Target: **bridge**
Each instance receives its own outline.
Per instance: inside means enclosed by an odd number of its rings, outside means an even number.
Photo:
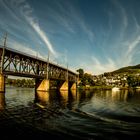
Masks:
[[[77,78],[77,74],[74,72],[68,69],[53,63],[49,62],[49,58],[46,62],[45,60],[28,54],[9,48],[4,45],[2,46],[0,46],[0,92],[5,92],[5,77],[8,75],[17,76],[22,77],[35,78],[35,89],[38,91],[46,91],[50,90],[51,86],[51,81],[55,81],[56,84],[57,82],[57,88],[61,90],[77,89],[76,88]]]

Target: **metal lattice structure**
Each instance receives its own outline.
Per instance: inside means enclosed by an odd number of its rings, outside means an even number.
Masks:
[[[1,46],[0,47],[0,67],[1,73],[5,74],[6,75],[11,75],[25,77],[34,78],[38,78],[43,79],[47,77],[48,79],[55,80],[64,80],[72,81],[72,82],[76,81],[77,75],[77,74],[71,71],[66,68],[60,66],[53,63],[48,62],[42,59],[29,55],[13,49]]]

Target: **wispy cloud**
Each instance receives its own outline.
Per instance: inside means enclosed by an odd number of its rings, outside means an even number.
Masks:
[[[125,34],[125,32],[128,26],[128,16],[126,10],[121,3],[117,0],[112,0],[112,2],[115,7],[116,11],[116,16],[117,14],[119,15],[115,18],[117,18],[117,23],[119,20],[120,24],[120,36],[117,38],[122,39],[123,39],[123,38]]]
[[[7,46],[10,48],[14,49],[18,51],[21,51],[21,53],[24,53],[31,56],[42,59],[45,61],[47,61],[47,58],[48,56],[33,49],[32,50],[30,45],[29,47],[29,44],[19,42],[14,40],[10,38],[9,40],[8,38]],[[52,62],[51,59],[50,61]]]
[[[110,0],[114,6],[114,10],[112,10],[108,11],[110,30],[109,29],[110,35],[114,36],[113,37],[113,40],[109,40],[109,42],[105,42],[112,47],[112,53],[109,57],[112,57],[116,55],[116,59],[114,59],[112,58],[115,65],[115,67],[113,66],[111,62],[108,61],[108,65],[118,68],[119,67],[125,66],[133,64],[134,57],[137,49],[139,45],[140,35],[139,37],[140,26],[138,23],[137,18],[134,16],[132,16],[132,11],[126,11],[129,9],[125,9],[128,7],[124,7],[124,6],[120,1],[116,0]],[[116,28],[113,23],[114,22],[113,19],[117,21],[118,24],[114,24],[116,25],[118,30],[115,30],[115,27]],[[132,29],[136,31],[131,34],[128,34]],[[107,55],[105,52],[106,57],[108,57]],[[105,65],[106,68],[109,66]],[[132,24],[133,25],[135,26],[132,27]],[[101,69],[100,66],[99,68]],[[129,16],[128,14],[129,12]],[[114,30],[112,30],[113,28]],[[115,35],[115,39],[114,37]],[[131,24],[131,27],[130,25]],[[111,41],[113,42],[110,42]]]
[[[133,60],[133,56],[134,56],[136,52],[136,48],[139,47],[140,41],[140,35],[138,35],[134,40],[130,42],[130,41],[127,42],[125,48],[126,46],[126,49],[123,56],[122,60],[125,60],[121,62],[125,63],[122,65],[130,65],[131,64]]]
[[[14,5],[15,9],[14,10],[18,8],[16,4],[17,1],[15,0],[4,0],[6,1],[2,0],[0,2],[0,8],[1,8],[6,11],[6,13],[10,14],[11,17],[18,21],[20,21],[21,20],[22,21],[19,17],[17,14],[19,13],[17,12],[12,10]]]
[[[28,22],[31,26],[31,28],[32,26],[34,30],[39,36],[46,45],[47,46],[51,54],[56,57],[57,56],[57,52],[55,51],[53,46],[46,34],[41,28],[39,25],[39,24],[36,17],[34,15],[32,7],[28,4],[26,0],[19,0],[17,1],[13,0],[9,1],[11,2],[5,1],[6,2],[1,2],[5,8],[9,11],[9,13],[12,17],[16,18],[16,20],[20,21],[20,17],[22,20],[24,16],[26,20],[27,23]],[[24,21],[25,23],[25,20],[23,20]]]
[[[119,13],[120,11],[121,19],[123,24],[123,28],[125,28],[126,30],[128,23],[128,21],[127,14],[124,7],[122,6],[118,0],[114,0],[112,1],[113,3],[116,7],[117,8],[118,8]]]
[[[136,29],[136,31],[138,31],[139,33],[140,28],[140,24],[138,23],[137,19],[133,14],[133,17],[132,17],[134,21]]]
[[[106,57],[106,62],[104,62],[101,60],[96,56],[92,56],[85,59],[89,59],[87,61],[83,61],[81,60],[83,59],[79,60],[79,64],[80,68],[83,68],[85,72],[90,73],[95,75],[102,74],[105,72],[109,72],[117,69],[117,65],[115,61],[108,57],[107,59]]]
[[[87,38],[88,40],[89,38],[89,41],[93,42],[95,38],[95,34],[88,24],[85,20],[85,19],[81,12],[80,13],[80,9],[79,11],[77,7],[77,9],[75,8],[74,8],[71,4],[70,9],[72,12],[71,12],[74,19],[74,22],[75,20],[78,25],[79,26],[80,26],[82,32],[86,34]],[[92,26],[94,26],[93,24]]]
[[[92,56],[92,64],[93,62],[92,66],[95,70],[96,71],[92,71],[97,74],[103,74],[101,73],[112,71],[116,69],[117,67],[115,64],[115,60],[114,62],[111,58],[107,58],[106,63],[104,63],[98,60],[96,57]]]
[[[94,40],[95,35],[94,33],[90,28],[88,24],[85,20],[79,8],[75,6],[69,1],[65,1],[65,3],[63,0],[63,3],[57,2],[56,4],[58,8],[58,11],[55,11],[57,10],[50,7],[48,8],[49,10],[49,14],[50,12],[52,16],[56,22],[57,22],[64,27],[67,32],[68,30],[68,33],[76,34],[79,30],[80,28],[80,31],[83,35],[83,33],[88,37],[85,39],[92,41]]]
[[[7,44],[7,46],[13,49],[21,51],[19,50],[22,50],[22,52],[28,54],[32,54],[33,56],[37,56],[37,52],[35,50],[31,49],[29,45],[25,43],[22,43],[9,38]]]
[[[57,54],[54,49],[49,39],[43,30],[40,28],[39,23],[38,23],[36,18],[35,17],[34,15],[33,17],[33,11],[30,5],[25,1],[23,2],[25,3],[22,2],[23,6],[22,4],[21,9],[22,14],[26,17],[25,18],[33,28],[40,37],[44,42],[48,48],[51,53],[55,56],[57,56]]]
[[[53,47],[47,36],[46,36],[44,31],[42,30],[41,29],[38,24],[33,21],[32,18],[26,17],[27,21],[29,21],[29,22],[34,29],[39,35],[48,47],[50,52],[55,56],[57,56],[57,55],[54,49],[53,48]]]

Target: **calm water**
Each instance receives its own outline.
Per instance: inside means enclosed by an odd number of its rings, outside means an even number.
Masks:
[[[98,139],[115,140],[128,138],[132,139],[136,139],[140,138],[140,91],[138,90],[133,91],[123,90],[113,92],[110,90],[97,90],[89,91],[69,92],[60,92],[56,91],[46,92],[41,92],[35,93],[34,89],[20,88],[13,88],[7,87],[5,95],[0,92],[0,139],[13,138],[41,138],[46,139],[50,137],[58,139],[88,139],[86,140]]]

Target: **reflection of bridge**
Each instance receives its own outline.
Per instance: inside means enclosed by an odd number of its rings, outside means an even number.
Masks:
[[[46,91],[50,89],[50,83],[52,80],[57,82],[57,87],[61,90],[67,90],[71,88],[74,89],[76,89],[77,74],[69,70],[68,69],[49,62],[42,59],[37,58],[33,56],[29,55],[26,54],[16,50],[1,46],[0,47],[0,73],[0,91],[5,91],[5,75],[10,75],[24,77],[35,78],[35,84],[36,90]]]

